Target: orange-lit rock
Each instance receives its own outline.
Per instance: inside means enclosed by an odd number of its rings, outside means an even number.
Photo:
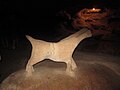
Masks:
[[[89,9],[88,12],[100,12],[101,10],[102,9],[91,8],[93,9]]]
[[[110,16],[109,18],[110,14],[110,10],[106,9],[105,10],[97,9],[92,8],[94,9],[90,9],[84,8],[86,9],[83,9],[76,14],[76,18],[73,20],[72,25],[75,29],[79,29],[79,27],[86,27],[90,29],[91,31],[92,29],[94,33],[92,34],[102,35],[100,34],[104,35],[107,35],[112,33],[112,30],[109,24],[109,20]]]

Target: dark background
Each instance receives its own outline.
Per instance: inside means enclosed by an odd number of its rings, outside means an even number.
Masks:
[[[32,1],[18,0],[6,1],[8,0],[4,0],[0,1],[0,11],[1,15],[0,20],[1,31],[3,31],[3,33],[16,33],[20,35],[21,34],[33,32],[32,33],[38,32],[37,33],[42,31],[43,32],[50,32],[55,33],[52,31],[55,26],[59,21],[56,17],[56,13],[60,11],[61,10],[66,10],[72,15],[73,15],[78,11],[83,8],[101,7],[118,8],[119,6],[117,1],[113,0],[42,0],[40,1],[36,0]]]

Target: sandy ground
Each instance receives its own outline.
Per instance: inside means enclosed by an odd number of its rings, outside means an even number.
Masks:
[[[73,56],[77,64],[78,68],[73,74],[72,76],[65,72],[66,64],[64,63],[58,63],[48,60],[46,60],[37,64],[34,66],[35,70],[35,71],[31,77],[26,77],[26,73],[24,68],[15,72],[11,74],[1,83],[0,90],[120,90],[120,57],[100,54],[96,53],[92,53],[76,51],[75,52]]]

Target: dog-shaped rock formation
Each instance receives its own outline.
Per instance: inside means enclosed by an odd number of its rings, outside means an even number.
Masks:
[[[92,36],[91,31],[86,28],[84,28],[75,33],[63,39],[58,42],[48,42],[41,40],[35,39],[30,36],[26,35],[27,39],[29,40],[32,45],[32,50],[30,59],[29,59],[27,64],[26,67],[27,75],[30,76],[31,76],[33,71],[34,71],[33,66],[34,65],[39,62],[44,61],[42,60],[48,59],[52,60],[56,62],[65,62],[67,66],[66,71],[67,72],[73,72],[77,67],[77,66],[72,56],[75,49],[82,40],[84,39]]]

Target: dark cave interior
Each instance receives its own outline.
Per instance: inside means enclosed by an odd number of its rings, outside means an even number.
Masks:
[[[65,22],[66,23],[68,19],[69,18],[63,15],[60,16],[57,14],[61,11],[66,11],[72,16],[70,17],[75,17],[76,13],[81,10],[85,8],[94,8],[92,7],[99,8],[108,8],[112,10],[118,10],[119,12],[115,12],[116,16],[119,16],[120,9],[119,10],[119,5],[118,1],[112,0],[48,0],[33,1],[17,0],[8,1],[6,0],[1,0],[0,3],[0,11],[1,15],[0,20],[0,48],[0,53],[1,57],[0,64],[0,82],[6,78],[9,74],[25,66],[26,62],[26,59],[22,65],[23,62],[15,61],[19,57],[24,59],[25,57],[29,58],[30,50],[30,43],[26,40],[25,35],[27,34],[39,39],[56,42],[65,37],[77,31],[77,30],[70,25],[65,26],[61,28],[60,25]],[[82,42],[80,49],[82,51],[94,52],[106,53],[114,56],[120,56],[120,46],[119,48],[120,42],[120,26],[117,31],[113,30],[110,35],[99,35]],[[17,63],[21,63],[21,67],[19,64],[16,68],[12,68],[8,70],[6,68],[9,63],[13,63],[13,62]],[[110,22],[114,21],[118,23],[119,26],[120,22],[120,17],[115,18],[111,19]]]

